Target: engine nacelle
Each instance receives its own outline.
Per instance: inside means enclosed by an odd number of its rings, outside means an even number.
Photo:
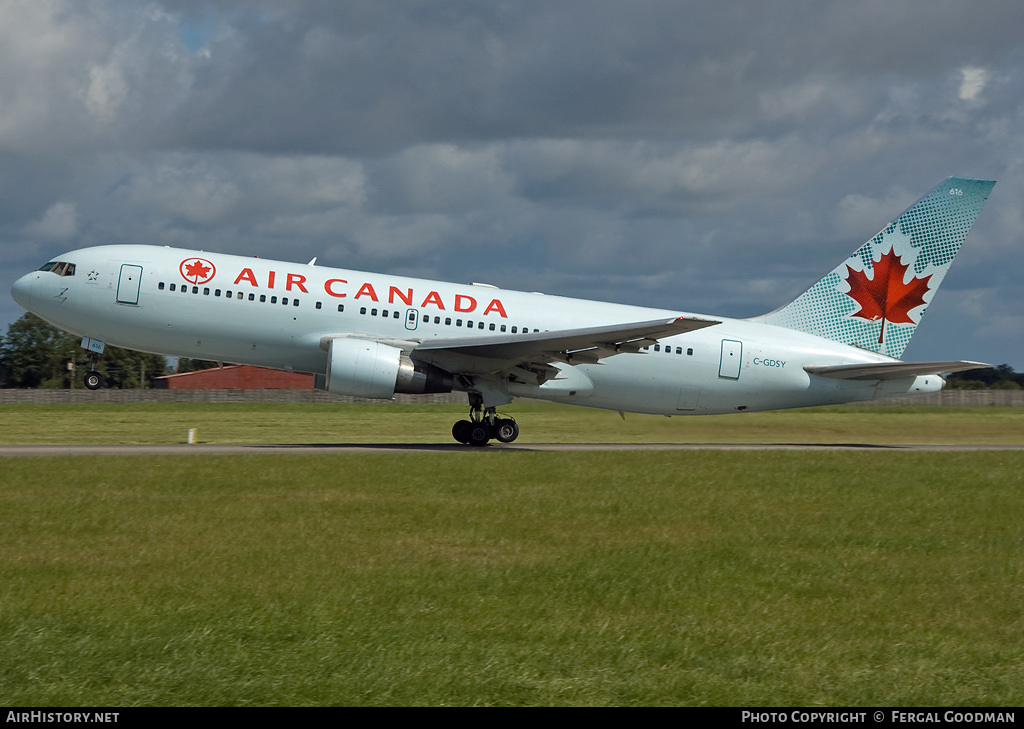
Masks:
[[[395,393],[421,394],[452,392],[452,375],[430,364],[414,361],[399,348],[373,341],[351,338],[337,338],[330,341],[325,389],[335,394],[380,399],[391,399]]]

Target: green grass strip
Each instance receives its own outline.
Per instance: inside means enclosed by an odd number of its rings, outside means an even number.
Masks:
[[[709,452],[530,453],[493,451],[468,453],[177,458],[165,456],[4,459],[0,479],[0,695],[6,705],[894,705],[1019,706],[1024,700],[1021,630],[1024,625],[1024,453],[816,452]]]

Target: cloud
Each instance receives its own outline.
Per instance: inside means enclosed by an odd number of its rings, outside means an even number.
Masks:
[[[910,0],[868,0],[862,3],[749,3],[740,7],[664,0],[495,3],[295,0],[290,2],[0,0],[0,241],[7,263],[0,286],[47,257],[83,244],[147,242],[338,264],[651,305],[672,302],[693,311],[746,316],[776,308],[948,174],[963,174],[1000,180],[946,286],[980,292],[975,300],[1019,303],[1021,218],[1015,201],[1024,196],[1024,54],[1019,38],[1024,4],[995,0],[983,10],[950,0],[934,0],[926,14]],[[993,353],[1000,338],[965,328],[928,340],[938,309],[915,338],[915,355],[988,357],[1024,369],[1024,343],[1007,327],[1002,342],[1012,354]],[[961,340],[954,354],[944,350],[947,335]],[[19,315],[12,303],[0,315]]]
[[[49,241],[64,241],[73,237],[77,231],[76,220],[76,207],[74,203],[64,202],[59,202],[54,204],[48,209],[41,219],[26,226],[25,234],[30,237],[43,239]]]
[[[988,81],[989,74],[986,69],[978,67],[968,66],[960,69],[961,79],[958,95],[961,100],[970,101],[976,100],[984,89]]]

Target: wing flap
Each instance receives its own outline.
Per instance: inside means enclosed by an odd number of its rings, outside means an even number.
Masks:
[[[991,365],[972,361],[946,361],[942,362],[891,362],[845,365],[805,366],[804,370],[810,374],[837,379],[866,380],[888,380],[923,375],[929,375],[992,367]]]

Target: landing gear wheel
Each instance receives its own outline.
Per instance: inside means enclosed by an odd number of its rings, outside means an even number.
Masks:
[[[84,378],[84,384],[87,389],[92,390],[96,390],[102,387],[104,383],[104,380],[101,374],[95,371],[89,371]]]
[[[485,422],[477,422],[471,424],[468,434],[468,444],[475,447],[482,447],[486,445],[491,438],[490,428]]]
[[[460,420],[455,423],[452,428],[452,433],[453,437],[457,442],[465,444],[469,443],[469,429],[473,427],[473,423],[468,420]]]
[[[509,418],[503,418],[496,421],[494,428],[494,438],[500,442],[505,443],[511,443],[519,436],[519,427],[513,419]]]

